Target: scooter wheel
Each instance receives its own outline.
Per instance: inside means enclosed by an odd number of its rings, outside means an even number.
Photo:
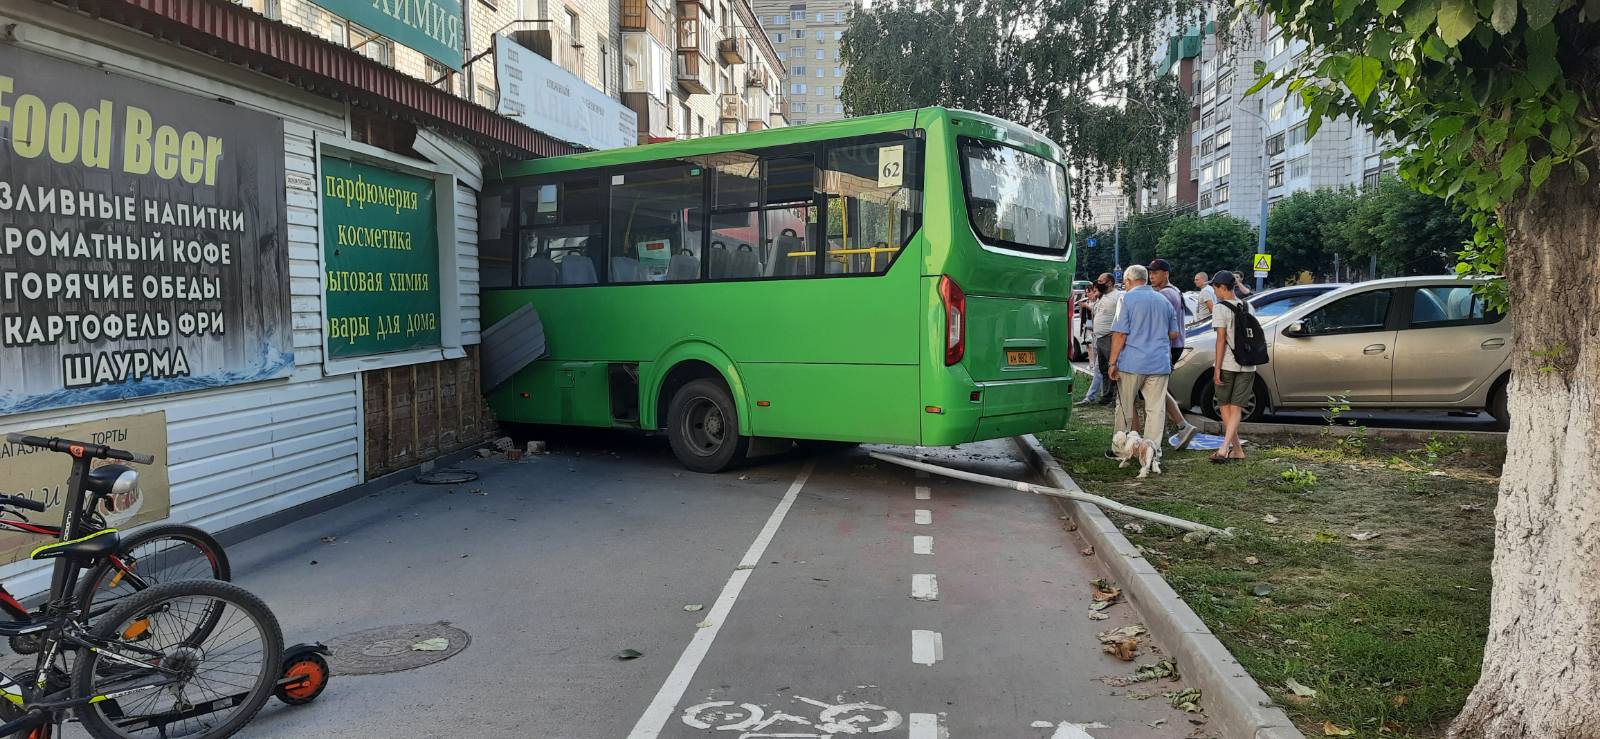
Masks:
[[[326,688],[330,673],[328,664],[322,656],[316,653],[310,653],[297,657],[285,665],[283,678],[305,678],[298,682],[279,686],[274,693],[283,702],[290,705],[303,705],[316,699]]]

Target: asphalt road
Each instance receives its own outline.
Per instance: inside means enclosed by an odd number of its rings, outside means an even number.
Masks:
[[[242,736],[611,738],[652,737],[1178,737],[1207,734],[1158,694],[1183,687],[1166,681],[1113,689],[1100,678],[1130,673],[1133,666],[1102,653],[1095,632],[1140,621],[1132,604],[1120,603],[1103,622],[1088,619],[1089,582],[1104,574],[1051,500],[917,474],[849,451],[821,457],[784,456],[733,474],[706,476],[681,471],[659,440],[599,435],[519,463],[497,458],[462,465],[482,473],[479,482],[454,486],[401,485],[230,548],[236,579],[274,607],[289,643],[334,638],[377,626],[447,621],[471,635],[470,647],[446,661],[404,672],[366,676],[336,675],[320,700],[293,708],[273,701]],[[1018,478],[1027,474],[1007,443],[993,442],[929,454],[962,467]],[[1163,658],[1159,645],[1145,643],[1140,662]],[[643,654],[629,661],[616,658],[626,648]],[[1129,691],[1157,697],[1131,701]]]

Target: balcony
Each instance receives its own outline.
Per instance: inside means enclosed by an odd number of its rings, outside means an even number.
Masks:
[[[638,126],[637,126],[641,141],[671,136],[671,132],[667,129],[668,112],[666,103],[647,93],[637,92],[622,92],[621,97],[622,104],[637,113]]]
[[[764,90],[768,85],[770,78],[766,69],[762,68],[756,68],[747,71],[745,82],[746,88],[760,88]]]
[[[775,126],[781,125],[786,126],[790,117],[790,104],[786,97],[778,97],[772,106],[771,113],[772,124]]]
[[[509,34],[514,41],[530,49],[580,78],[585,78],[583,62],[583,46],[570,36],[567,30],[557,23],[549,20],[537,20],[533,21],[519,21],[513,24]]]
[[[741,122],[745,120],[745,101],[741,95],[733,93],[725,93],[720,96],[719,107],[719,120]]]
[[[696,50],[680,50],[676,57],[675,66],[675,79],[689,94],[709,94],[715,87],[712,64]]]
[[[730,37],[719,40],[717,45],[719,57],[723,64],[744,64],[752,56],[749,39]]]

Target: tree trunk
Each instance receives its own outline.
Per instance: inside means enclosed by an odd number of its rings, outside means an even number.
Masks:
[[[1568,171],[1559,171],[1533,196],[1508,204],[1501,213],[1508,245],[1506,263],[1513,331],[1512,378],[1508,389],[1511,423],[1497,507],[1490,624],[1481,678],[1449,732],[1454,737],[1534,737],[1544,739],[1600,737],[1600,314],[1600,186],[1593,182],[1578,186]]]

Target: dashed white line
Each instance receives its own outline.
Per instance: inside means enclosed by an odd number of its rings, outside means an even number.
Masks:
[[[730,612],[742,589],[756,567],[813,470],[815,463],[808,463],[801,471],[752,543],[704,620],[710,625],[698,629],[649,706],[638,720],[629,735],[629,739],[653,739],[659,735],[673,715],[687,688]]]
[[[948,732],[942,724],[939,715],[927,713],[910,713],[909,718],[909,739],[948,739]]]
[[[1104,724],[1098,722],[1082,723],[1060,722],[1050,739],[1095,739],[1086,729],[1097,728],[1109,728]]]
[[[939,596],[936,574],[914,574],[912,581],[912,598],[921,601],[937,601]]]
[[[919,535],[913,537],[913,553],[920,555],[930,555],[934,552],[932,551],[933,543],[933,537]]]
[[[943,659],[943,649],[942,634],[933,630],[912,630],[912,661],[917,664],[930,666]]]
[[[915,486],[915,500],[931,500],[931,489],[926,486]],[[930,714],[921,714],[925,716]]]
[[[914,523],[920,525],[932,525],[932,515],[930,510],[924,509],[917,509],[914,513]]]

